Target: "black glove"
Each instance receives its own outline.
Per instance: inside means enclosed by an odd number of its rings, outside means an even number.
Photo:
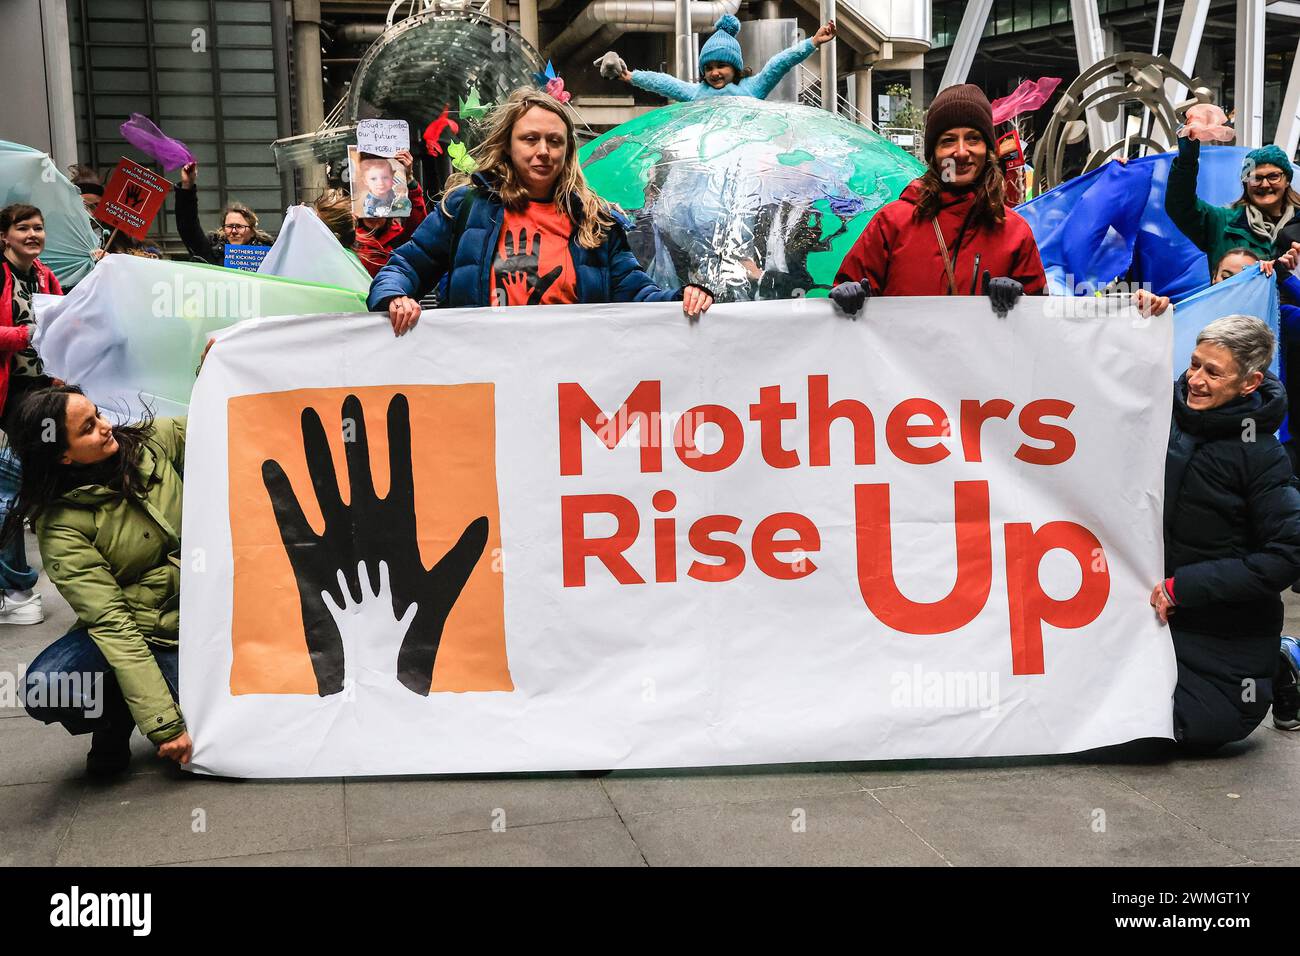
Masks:
[[[1022,283],[1009,277],[1002,277],[990,278],[990,273],[986,270],[983,275],[983,291],[989,297],[995,314],[1000,318],[1005,318],[1023,293],[1024,289]]]
[[[844,313],[854,317],[861,309],[865,300],[870,294],[870,285],[865,281],[850,281],[838,284],[830,290],[829,296]]]

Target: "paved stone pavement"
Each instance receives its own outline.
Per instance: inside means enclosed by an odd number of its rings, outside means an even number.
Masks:
[[[598,779],[563,773],[430,778],[243,781],[190,777],[157,758],[138,735],[130,775],[105,785],[82,776],[88,739],[39,724],[11,707],[0,707],[0,865],[541,865],[839,864],[932,866],[986,864],[1243,866],[1291,863],[1300,849],[1287,797],[1300,789],[1300,733],[1279,733],[1267,719],[1252,737],[1210,758],[1170,760],[1123,755],[773,766],[686,771],[620,772]],[[0,626],[0,674],[14,674],[73,623],[73,614],[42,575],[48,620],[37,627]],[[1300,630],[1300,600],[1288,594],[1288,625]]]

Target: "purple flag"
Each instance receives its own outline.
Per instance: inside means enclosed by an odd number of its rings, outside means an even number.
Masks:
[[[1052,77],[1044,77],[1037,80],[1027,80],[1021,83],[1013,93],[992,102],[993,121],[995,125],[1009,120],[1023,112],[1035,110],[1044,104],[1058,85],[1062,82],[1060,78]]]
[[[167,136],[147,117],[138,113],[132,113],[129,120],[123,123],[120,128],[122,135],[129,143],[161,164],[166,172],[196,161],[184,143]]]

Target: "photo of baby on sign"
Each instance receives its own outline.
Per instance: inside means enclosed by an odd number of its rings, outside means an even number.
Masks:
[[[361,152],[356,146],[349,146],[348,150],[352,187],[352,213],[359,218],[406,217],[410,215],[412,206],[408,194],[405,171],[398,160]]]

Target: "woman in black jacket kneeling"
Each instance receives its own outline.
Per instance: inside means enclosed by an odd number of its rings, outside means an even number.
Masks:
[[[1175,736],[1181,744],[1208,750],[1250,735],[1273,704],[1275,724],[1284,730],[1300,727],[1294,669],[1279,648],[1284,609],[1279,595],[1300,577],[1300,498],[1287,455],[1274,434],[1288,410],[1285,388],[1268,369],[1276,345],[1272,331],[1258,318],[1236,315],[1215,320],[1199,333],[1189,369],[1175,384],[1172,422],[1166,463],[1164,519],[1166,579],[1152,590],[1151,603],[1161,620],[1170,624],[1179,674],[1174,697]]]

